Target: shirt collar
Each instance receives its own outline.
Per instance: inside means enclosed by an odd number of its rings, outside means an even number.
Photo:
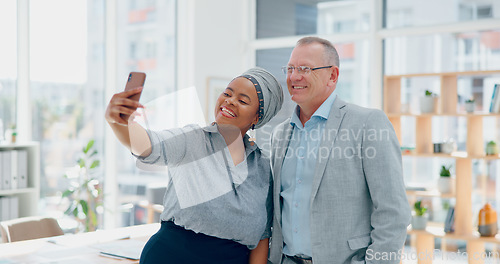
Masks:
[[[331,109],[336,98],[336,96],[335,89],[330,95],[322,104],[316,111],[313,115],[314,116],[318,116],[323,118],[327,120],[331,111]]]
[[[317,116],[326,120],[328,120],[329,115],[334,102],[337,96],[335,90],[329,95],[329,96],[320,106],[315,112],[312,116],[313,117]],[[301,124],[301,122],[299,118],[299,113],[300,109],[298,105],[297,105],[294,112],[293,113],[290,122],[291,125]]]

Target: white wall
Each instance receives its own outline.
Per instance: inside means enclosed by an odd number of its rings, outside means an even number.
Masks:
[[[178,32],[178,85],[180,89],[195,85],[202,105],[202,109],[206,109],[206,89],[208,77],[218,77],[231,79],[250,67],[249,51],[248,47],[249,35],[249,15],[251,11],[247,0],[183,0],[178,2],[178,21],[179,25]]]

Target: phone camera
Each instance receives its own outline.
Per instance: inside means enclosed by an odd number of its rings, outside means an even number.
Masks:
[[[132,77],[132,74],[130,72],[128,79],[128,81],[130,81]]]

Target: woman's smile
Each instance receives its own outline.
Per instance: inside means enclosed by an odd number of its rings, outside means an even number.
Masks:
[[[221,114],[224,116],[228,118],[234,118],[238,116],[234,113],[234,111],[224,106],[225,107],[221,107]]]

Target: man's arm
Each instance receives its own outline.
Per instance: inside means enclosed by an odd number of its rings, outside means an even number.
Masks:
[[[142,87],[139,88],[115,94],[111,99],[106,110],[105,117],[106,120],[112,129],[118,140],[134,154],[140,156],[148,156],[151,152],[151,143],[145,129],[137,123],[133,121],[134,118],[137,114],[135,109],[145,107],[137,101],[129,99],[129,97],[142,91]],[[130,117],[127,120],[123,119],[124,116]]]
[[[407,227],[410,221],[411,213],[407,198],[403,179],[401,153],[400,146],[397,137],[391,124],[387,117],[382,111],[377,110],[370,113],[365,122],[365,135],[363,139],[363,169],[374,207],[371,217],[371,223],[373,227],[371,234],[372,244],[366,249],[376,253],[384,254],[395,256],[399,253],[403,246],[407,233]],[[386,263],[399,263],[398,258],[394,258]]]

